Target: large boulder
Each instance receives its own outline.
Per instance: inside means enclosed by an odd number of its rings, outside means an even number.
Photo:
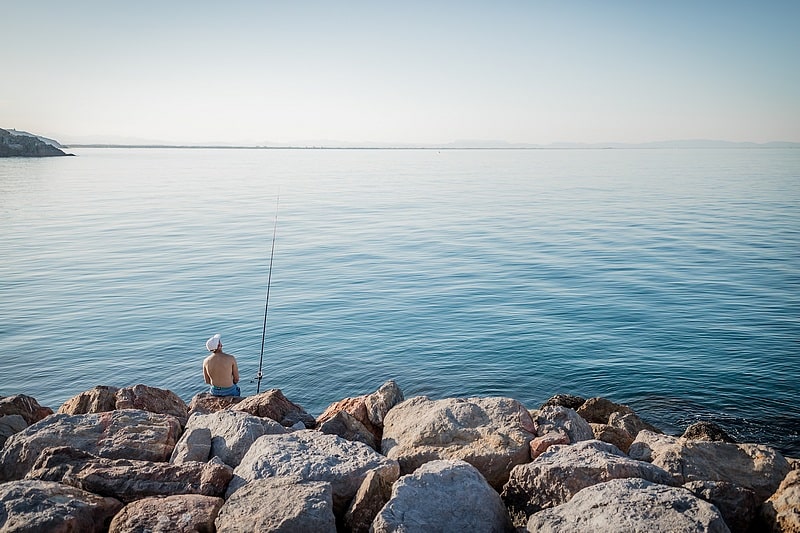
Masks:
[[[114,517],[110,524],[109,533],[209,533],[214,531],[214,522],[224,501],[222,498],[192,494],[182,494],[163,497],[155,497],[145,498],[128,504]]]
[[[344,524],[351,533],[369,533],[371,525],[378,513],[391,498],[393,484],[398,478],[387,476],[388,470],[373,470],[368,472],[352,501],[344,517]]]
[[[554,431],[560,430],[567,434],[571,443],[574,443],[585,440],[592,440],[594,437],[591,425],[576,413],[573,409],[561,406],[546,406],[532,414],[537,436],[543,436]]]
[[[179,462],[181,454],[188,451],[192,444],[192,439],[200,438],[195,434],[197,430],[206,429],[210,434],[210,448],[209,453],[204,460],[214,456],[218,457],[225,463],[233,467],[237,466],[255,440],[266,434],[282,434],[287,432],[282,425],[271,419],[254,416],[242,411],[224,410],[206,414],[193,414],[187,423],[184,434],[177,444],[172,458],[173,462]]]
[[[0,453],[0,481],[22,479],[45,448],[67,446],[88,452],[100,457],[119,459],[123,458],[150,461],[167,461],[181,432],[179,420],[170,415],[162,415],[140,410],[119,410],[110,412],[77,415],[55,414],[10,437]]]
[[[306,428],[314,428],[317,421],[300,406],[287,399],[279,389],[271,389],[260,394],[246,398],[232,407],[233,410],[242,411],[263,418],[269,418],[278,422],[285,427],[292,427],[298,422],[302,422]]]
[[[373,533],[385,533],[401,531],[405,533],[427,533],[433,531],[460,531],[505,532],[513,529],[504,505],[498,494],[475,467],[463,461],[437,460],[424,464],[412,474],[401,477],[394,485],[390,499],[374,520],[372,527]]]
[[[432,400],[422,396],[404,401],[389,411],[384,421],[382,451],[388,457],[399,461],[402,474],[409,474],[426,462],[438,459],[464,460],[477,468],[495,489],[499,490],[507,480],[512,467],[530,461],[529,444],[535,436],[534,424],[529,412],[518,401],[508,398],[481,398]]]
[[[205,462],[209,460],[212,444],[211,445],[212,436],[211,431],[207,428],[198,427],[184,430],[183,434],[173,450],[172,454],[170,458],[170,463],[177,464],[189,461],[194,461]]]
[[[627,453],[634,439],[626,430],[606,424],[599,424],[591,423],[591,428],[594,435],[594,439],[612,444],[618,448],[624,453]]]
[[[122,507],[122,503],[113,498],[103,497],[72,487],[55,482],[32,480],[19,480],[0,484],[0,532],[38,532],[59,533],[84,532],[89,533],[106,531],[112,518]]]
[[[26,478],[48,481],[58,481],[99,495],[110,496],[125,502],[129,502],[152,496],[164,496],[178,494],[199,494],[209,496],[223,496],[232,475],[232,468],[217,461],[207,462],[186,462],[178,465],[162,462],[99,458],[83,451],[67,447],[45,449],[28,473]]]
[[[121,388],[116,393],[116,409],[139,409],[155,413],[173,415],[184,425],[188,417],[188,407],[183,400],[172,391],[139,384],[132,387]]]
[[[544,402],[540,408],[541,409],[548,406],[561,406],[576,410],[587,401],[586,399],[579,396],[568,394],[557,394]]]
[[[623,531],[633,533],[666,532],[675,533],[693,533],[697,532],[718,533],[728,533],[729,530],[718,511],[713,505],[694,496],[687,490],[653,483],[640,479],[617,479],[588,487],[578,492],[569,502],[534,514],[527,523],[527,531],[534,533],[560,533],[566,531],[577,533],[592,533],[608,531]]]
[[[635,412],[629,407],[625,405],[619,404],[605,398],[599,397],[595,397],[587,400],[579,407],[575,411],[588,422],[592,423],[605,424],[609,424],[609,418],[612,413],[631,414]]]
[[[28,425],[24,418],[20,415],[14,414],[9,415],[0,416],[0,448],[1,450],[6,440],[12,435],[20,432],[25,429]]]
[[[380,448],[380,442],[373,431],[366,427],[355,417],[345,410],[337,411],[332,417],[326,418],[320,423],[318,418],[317,430],[323,433],[337,435],[347,440],[361,442],[377,450]]]
[[[776,492],[762,505],[761,514],[766,524],[775,532],[788,533],[800,533],[800,470],[791,470],[781,483]]]
[[[595,440],[589,440],[570,445],[554,446],[532,462],[514,468],[502,494],[516,525],[523,526],[529,517],[540,510],[564,504],[581,490],[589,486],[614,479],[625,478],[641,478],[652,482],[670,485],[674,483],[669,473],[649,463],[634,460],[628,457],[613,445]]]
[[[386,470],[386,477],[397,479],[399,475],[399,467],[396,461],[386,458],[362,443],[348,441],[337,436],[324,434],[311,430],[303,430],[280,435],[265,435],[256,440],[235,470],[226,496],[233,494],[247,483],[259,479],[275,477],[292,477],[305,481],[327,481],[332,485],[334,509],[338,516],[342,514],[370,470]]]
[[[327,482],[307,481],[278,477],[257,480],[248,484],[231,496],[222,507],[216,520],[216,531],[231,533],[272,532],[299,533],[311,532],[318,533],[336,533],[336,521],[333,510],[331,485]]]
[[[712,504],[718,509],[726,524],[733,533],[746,533],[751,530],[751,525],[756,517],[758,503],[755,493],[748,489],[723,481],[693,481],[682,486],[696,496]]]
[[[641,430],[647,430],[656,433],[662,433],[662,431],[648,423],[642,420],[639,416],[634,413],[623,412],[617,411],[610,414],[608,418],[608,425],[623,430],[630,435],[633,440]]]
[[[29,426],[53,414],[53,410],[51,408],[39,405],[36,399],[30,396],[19,394],[0,398],[0,416],[15,415],[21,416]]]
[[[244,400],[246,398],[239,396],[215,396],[207,392],[195,394],[188,406],[190,416],[196,413],[202,414],[206,414],[230,408]]]
[[[693,424],[688,427],[683,434],[682,438],[690,440],[699,440],[715,442],[715,441],[724,442],[735,443],[734,439],[718,425],[709,421],[701,421]]]
[[[341,400],[329,406],[317,419],[317,428],[325,432],[335,433],[324,428],[329,428],[333,425],[325,423],[337,417],[336,427],[341,427],[343,422],[347,426],[357,426],[344,417],[337,415],[343,411],[356,420],[374,437],[374,442],[380,442],[384,423],[384,418],[391,408],[404,400],[403,394],[396,382],[392,380],[386,382],[376,391],[370,394]],[[350,440],[357,440],[369,444],[363,436],[359,434],[359,438]],[[338,432],[334,432],[345,438],[349,437]],[[363,433],[359,427],[357,433]]]
[[[682,484],[692,481],[725,481],[753,490],[759,501],[763,502],[773,494],[790,469],[789,463],[780,453],[770,447],[754,444],[739,444],[715,441],[690,440],[660,435],[654,438],[652,432],[642,431],[631,446],[630,455],[649,459],[653,464],[671,473],[677,483]]]
[[[59,408],[57,412],[61,414],[82,414],[112,411],[116,409],[116,394],[119,389],[118,387],[100,385],[86,391],[82,392],[63,403]]]

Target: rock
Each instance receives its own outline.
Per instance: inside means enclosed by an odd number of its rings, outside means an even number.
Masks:
[[[634,459],[648,462],[652,462],[654,457],[663,453],[665,450],[678,443],[678,438],[646,430],[642,430],[637,435],[630,447],[627,454]]]
[[[348,441],[337,436],[324,434],[313,430],[304,430],[281,435],[264,435],[255,441],[234,472],[234,477],[229,486],[227,497],[231,496],[246,483],[259,479],[274,477],[294,477],[303,481],[327,481],[332,485],[334,510],[337,515],[342,515],[370,470],[386,470],[385,475],[390,479],[399,477],[399,467],[396,461],[384,457],[362,443]]]
[[[246,398],[241,402],[235,405],[232,409],[246,412],[259,417],[269,418],[278,422],[285,427],[292,427],[297,421],[302,421],[307,428],[313,428],[316,422],[313,417],[306,412],[302,407],[289,401],[279,389],[272,389],[260,394]]]
[[[721,442],[735,443],[735,440],[728,435],[722,428],[713,422],[706,421],[702,421],[693,424],[688,427],[682,436],[682,438],[692,440],[710,441],[712,442],[716,441]]]
[[[628,457],[613,445],[595,440],[589,440],[566,446],[554,446],[530,463],[518,466],[513,469],[509,480],[502,492],[502,496],[516,525],[523,527],[529,516],[541,510],[566,503],[579,491],[589,486],[614,479],[625,478],[641,478],[652,482],[670,485],[674,484],[672,477],[669,473],[649,463],[634,460]]]
[[[546,401],[541,405],[540,409],[549,406],[560,406],[576,410],[587,401],[583,398],[578,396],[567,394],[557,394]]]
[[[374,426],[370,420],[367,412],[365,400],[366,396],[351,398],[346,398],[328,406],[322,414],[316,419],[316,429],[322,431],[323,426],[327,427],[329,431],[323,431],[331,434],[338,434],[344,438],[348,438],[330,429],[335,427],[343,432],[347,432],[346,426],[350,426],[356,429],[356,423],[364,429],[355,432],[367,431],[371,436],[371,440],[379,443],[382,433],[381,429]],[[348,416],[339,416],[337,421],[332,424],[326,424],[338,416],[341,412]]]
[[[202,427],[195,427],[197,428],[186,429],[177,443],[173,451],[170,459],[170,463],[175,464],[179,464],[190,461],[207,462],[211,453],[212,441],[212,435],[210,429]]]
[[[77,415],[55,414],[10,437],[0,453],[0,481],[22,479],[45,448],[67,446],[86,451],[100,457],[113,458],[125,458],[152,461],[166,461],[172,452],[180,432],[180,425],[176,417],[137,410],[119,410],[110,412]]]
[[[239,396],[214,396],[207,392],[203,392],[195,395],[190,402],[188,408],[190,416],[196,413],[202,414],[206,414],[230,408],[244,400],[246,398]]]
[[[217,531],[229,533],[273,532],[298,533],[312,532],[317,533],[336,533],[336,522],[333,510],[331,485],[325,482],[305,481],[279,477],[257,480],[249,483],[230,497],[222,507],[216,520]]]
[[[595,439],[612,444],[618,448],[624,453],[627,453],[634,440],[632,436],[625,430],[620,428],[605,424],[595,424],[590,424]]]
[[[495,489],[499,490],[507,479],[512,467],[530,461],[530,441],[534,438],[535,428],[529,413],[518,401],[508,398],[483,398],[430,400],[426,397],[416,397],[398,404],[385,417],[382,450],[385,455],[400,462],[401,473],[408,474],[426,462],[437,459],[464,460],[477,468]]]
[[[351,533],[369,533],[371,525],[378,513],[391,498],[392,487],[396,478],[386,476],[387,470],[373,470],[368,472],[352,501],[344,517],[344,524]]]
[[[83,451],[67,447],[45,449],[27,474],[27,478],[48,481],[58,481],[93,493],[116,498],[124,502],[129,502],[151,496],[164,496],[178,494],[199,494],[209,496],[223,496],[232,475],[232,468],[219,462],[186,462],[178,465],[160,462],[100,458]]]
[[[25,132],[13,130],[0,129],[0,158],[5,157],[40,157],[63,156],[71,155],[64,152],[59,148],[54,145],[58,144],[54,141]]]
[[[656,433],[662,433],[662,431],[648,423],[643,421],[635,413],[613,412],[609,416],[607,425],[621,429],[627,432],[631,437],[635,439],[639,432],[643,430],[647,430]]]
[[[160,414],[166,414],[174,416],[184,425],[188,417],[188,406],[172,391],[139,384],[132,387],[127,387],[120,389],[116,392],[116,409],[139,409]]]
[[[82,414],[112,411],[116,409],[116,393],[120,390],[116,387],[100,385],[79,394],[71,398],[59,407],[57,412],[61,414]]]
[[[422,465],[412,474],[404,476],[395,483],[390,499],[374,520],[372,527],[373,533],[384,533],[400,531],[407,533],[439,531],[462,531],[503,532],[512,530],[510,521],[502,501],[497,493],[475,467],[463,461],[436,460]]]
[[[223,410],[207,414],[194,414],[187,423],[184,435],[176,446],[176,451],[173,455],[172,462],[179,462],[179,456],[185,448],[191,446],[189,440],[193,431],[201,428],[206,429],[210,432],[210,457],[217,456],[225,463],[233,467],[237,466],[255,440],[266,434],[282,434],[287,432],[280,424],[271,419],[256,417],[245,412],[230,410]]]
[[[2,448],[6,440],[12,435],[25,429],[28,425],[24,418],[21,415],[15,414],[0,416],[0,449]]]
[[[719,511],[730,530],[735,533],[747,533],[756,515],[758,504],[755,493],[748,489],[723,481],[694,481],[685,484],[684,487],[698,497],[714,505]]]
[[[678,484],[682,484],[692,481],[726,481],[754,491],[760,503],[770,497],[778,487],[790,469],[788,462],[780,453],[773,449],[763,445],[700,441],[664,437],[655,440],[650,432],[642,431],[631,446],[630,455],[642,457],[649,456],[653,464],[671,473]]]
[[[665,532],[678,533],[706,532],[711,533],[725,533],[729,531],[717,509],[707,502],[695,497],[688,490],[651,483],[645,480],[632,478],[613,480],[588,487],[580,491],[568,502],[562,505],[541,511],[532,516],[527,524],[527,531],[541,533],[558,533],[566,531],[577,533],[591,533],[609,531],[623,531],[631,533]]]
[[[105,532],[112,518],[122,507],[122,503],[112,498],[103,497],[58,483],[33,480],[20,480],[0,484],[0,532],[37,532],[60,533],[79,532],[84,533]]]
[[[0,416],[15,415],[21,416],[25,421],[27,425],[33,424],[53,414],[52,408],[40,406],[34,397],[21,394],[0,398]]]
[[[183,494],[170,496],[145,498],[128,504],[114,517],[110,524],[109,533],[212,533],[214,529],[214,522],[224,501],[222,498],[191,494]]]
[[[376,391],[365,398],[365,405],[370,422],[377,428],[383,428],[385,417],[394,406],[404,401],[404,396],[401,390],[395,381],[389,380],[379,387]]]
[[[572,409],[560,406],[546,406],[536,412],[533,418],[537,435],[542,436],[556,429],[562,429],[568,436],[571,443],[587,440],[592,440],[594,437],[592,429],[589,424]]]
[[[605,398],[599,397],[595,397],[587,400],[576,410],[578,414],[588,422],[593,423],[608,424],[610,415],[616,412],[624,414],[633,414],[634,412],[627,406],[615,403]]]
[[[762,506],[761,515],[766,524],[773,532],[790,533],[800,533],[800,470],[792,470],[787,475],[776,491]]]
[[[375,434],[366,427],[357,419],[344,410],[338,412],[332,417],[326,419],[321,424],[318,422],[317,430],[323,433],[337,435],[345,439],[357,442],[361,442],[369,446],[374,449],[379,449],[380,441],[376,438]]]
[[[566,432],[562,429],[555,429],[542,436],[538,436],[533,439],[530,444],[530,450],[531,458],[534,459],[543,453],[552,446],[557,445],[565,445],[570,444],[570,439]]]

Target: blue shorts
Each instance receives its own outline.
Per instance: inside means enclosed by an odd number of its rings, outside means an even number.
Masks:
[[[213,386],[211,386],[210,390],[210,394],[214,396],[240,396],[241,394],[238,384],[235,384],[230,387],[224,388]]]

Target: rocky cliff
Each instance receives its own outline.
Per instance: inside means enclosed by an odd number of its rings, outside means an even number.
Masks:
[[[11,130],[0,129],[0,157],[42,157],[65,156],[69,155],[59,148],[48,142],[34,135]]]

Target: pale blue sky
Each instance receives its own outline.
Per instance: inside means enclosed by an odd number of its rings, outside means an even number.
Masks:
[[[800,1],[511,1],[395,2],[149,1],[5,1],[0,16],[0,127],[25,129],[67,141],[141,139],[180,142],[276,143],[328,139],[357,142],[408,143],[444,143],[459,139],[490,139],[543,144],[554,142],[641,142],[674,139],[714,139],[762,142],[780,140],[800,142]]]

